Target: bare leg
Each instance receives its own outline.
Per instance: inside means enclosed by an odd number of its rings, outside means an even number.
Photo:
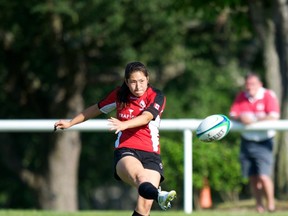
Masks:
[[[269,176],[264,175],[260,175],[259,178],[263,186],[263,190],[267,201],[267,207],[268,211],[274,211],[275,209],[274,191],[274,186],[272,180]]]
[[[250,186],[253,194],[256,201],[256,208],[257,212],[261,213],[264,212],[264,207],[262,202],[262,198],[263,190],[262,183],[259,178],[258,176],[250,176],[249,181],[250,179]]]
[[[155,186],[157,188],[158,188],[160,181],[161,176],[160,175],[157,171],[145,169],[144,168],[139,160],[134,157],[130,156],[126,156],[119,161],[116,167],[116,169],[117,173],[122,180],[123,181],[133,186],[138,189],[139,185],[144,182],[149,182]],[[145,216],[149,216],[151,208],[154,200],[150,199],[146,199],[140,196],[138,196],[137,203],[135,210],[140,214]]]

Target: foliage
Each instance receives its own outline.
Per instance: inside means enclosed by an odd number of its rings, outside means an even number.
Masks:
[[[182,203],[183,199],[183,189],[182,182],[183,184],[184,166],[183,168],[184,161],[184,157],[183,159],[184,153],[183,148],[184,148],[182,140],[174,140],[162,135],[161,142],[161,151],[164,169],[165,181],[164,181],[162,186],[163,190],[169,190],[173,189],[177,191],[177,195],[178,199],[174,201],[178,203],[178,204]]]
[[[207,143],[202,142],[196,138],[193,139],[193,187],[199,190],[204,186],[203,183],[204,178],[207,178],[211,187],[215,191],[219,193],[225,201],[230,201],[236,198],[235,195],[238,196],[242,188],[242,184],[246,183],[244,179],[241,176],[240,165],[238,161],[239,146],[238,143],[234,143],[230,140],[236,140],[232,138],[227,137],[220,141]],[[164,134],[162,138],[162,155],[165,171],[166,179],[164,183],[165,188],[173,188],[179,193],[179,197],[183,197],[183,189],[179,182],[183,182],[183,170],[184,158],[183,141],[178,139],[171,139]]]
[[[93,204],[92,192],[95,188],[107,185],[115,184],[116,180],[114,178],[114,164],[113,160],[114,138],[114,133],[111,137],[111,133],[103,132],[98,132],[94,133],[82,133],[82,139],[83,145],[81,155],[79,167],[79,195],[81,203],[80,202],[81,209],[92,209],[96,207]]]
[[[220,193],[221,198],[225,201],[234,201],[238,200],[242,185],[247,182],[241,176],[240,164],[238,160],[239,146],[228,142],[226,140],[222,140],[217,142],[205,143],[199,141],[194,143],[194,147],[193,164],[195,174],[193,176],[193,180],[195,188],[199,189],[203,188],[204,178],[207,178],[212,189]]]
[[[72,116],[64,102],[69,100],[79,83],[84,86],[82,94],[86,106],[96,103],[115,86],[122,84],[122,76],[126,62],[137,60],[142,61],[148,65],[152,84],[163,89],[167,97],[167,105],[162,118],[202,118],[213,113],[228,114],[230,105],[238,86],[238,76],[242,72],[238,65],[251,65],[255,63],[244,52],[246,47],[250,48],[253,33],[247,17],[247,9],[243,2],[238,0],[228,1],[202,1],[146,0],[144,4],[141,0],[90,0],[86,1],[56,0],[40,2],[35,0],[17,1],[2,0],[0,4],[1,8],[0,21],[0,84],[2,88],[0,95],[1,108],[0,115],[2,119],[25,118],[68,118]],[[9,134],[1,135],[1,187],[0,206],[10,208],[37,208],[35,193],[19,180],[8,165],[3,162],[4,149],[13,152],[17,165],[40,174],[46,171],[48,154],[53,148],[52,134]],[[92,190],[96,187],[114,181],[112,155],[114,138],[111,134],[93,133],[82,135],[83,146],[79,169],[79,193],[88,208],[92,208],[90,197]],[[239,168],[236,164],[236,146],[214,144],[206,145],[195,142],[194,157],[194,186],[200,188],[202,176],[209,176],[210,182],[214,189],[228,191],[238,187],[236,178],[239,172],[229,170]],[[164,183],[165,187],[174,187],[181,191],[183,179],[183,155],[182,136],[176,133],[169,133],[162,137],[162,151],[167,179]],[[220,168],[224,173],[210,171],[223,166],[220,160],[221,155],[233,166]],[[229,13],[222,23],[220,19],[227,8]],[[84,71],[80,78],[85,78],[79,82],[78,71]],[[211,155],[206,161],[201,158],[207,154]],[[229,184],[222,188],[222,183],[229,180]],[[15,200],[13,194],[19,194],[19,199]],[[211,151],[218,152],[215,156]],[[108,118],[104,115],[100,118]]]
[[[229,106],[232,101],[232,95],[233,91],[231,91],[232,87],[232,79],[225,69],[214,67],[208,62],[203,61],[187,63],[187,70],[183,74],[172,80],[168,83],[164,91],[169,96],[167,102],[168,112],[164,113],[165,117],[176,118],[203,118],[209,115],[219,113],[227,115],[229,111]],[[211,109],[211,104],[213,104],[213,109]],[[168,111],[173,109],[173,113]]]

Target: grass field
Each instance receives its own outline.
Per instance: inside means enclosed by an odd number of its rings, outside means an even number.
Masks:
[[[81,211],[73,213],[46,211],[20,210],[0,210],[0,216],[131,216],[131,211]],[[227,211],[223,210],[213,210],[195,211],[191,214],[186,214],[182,211],[152,211],[150,216],[186,216],[190,215],[197,216],[258,216],[261,215],[253,211],[244,209],[242,210]],[[288,215],[288,211],[280,211],[278,212],[261,214],[262,215],[281,216]]]
[[[172,209],[165,211],[160,211],[152,210],[151,216],[190,216],[188,215],[195,216],[258,216],[262,215],[279,216],[288,216],[288,201],[282,201],[276,200],[276,207],[277,211],[273,213],[268,213],[260,214],[255,212],[254,199],[249,199],[247,200],[242,200],[236,203],[230,203],[228,202],[216,205],[210,210],[197,210],[199,211],[194,210],[191,214],[187,214],[182,211],[176,211]],[[64,212],[47,211],[35,210],[10,210],[0,209],[0,216],[131,216],[133,211],[121,211],[123,210],[115,211],[109,211],[111,210],[103,211],[94,210],[92,211],[80,211],[72,213]]]
[[[236,203],[230,203],[228,202],[216,205],[210,210],[197,210],[199,211],[194,210],[191,214],[187,214],[182,211],[176,211],[172,209],[165,211],[160,211],[152,210],[151,216],[190,216],[188,215],[195,216],[258,216],[262,215],[279,216],[288,216],[288,201],[282,201],[276,200],[276,207],[277,211],[273,213],[268,213],[260,214],[255,212],[254,199],[249,199],[247,200],[242,200]],[[0,216],[131,216],[133,211],[121,211],[123,210],[115,211],[109,211],[111,210],[103,211],[94,210],[92,211],[80,211],[72,213],[64,212],[47,211],[35,210],[8,210],[0,209]]]

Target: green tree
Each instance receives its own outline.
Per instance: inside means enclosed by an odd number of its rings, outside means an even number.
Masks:
[[[288,115],[287,109],[288,105],[288,92],[287,85],[288,81],[287,77],[288,71],[288,50],[287,45],[288,39],[287,35],[288,31],[288,19],[287,15],[288,11],[287,5],[287,1],[278,0],[273,2],[267,1],[250,1],[249,4],[250,13],[254,28],[258,36],[262,49],[261,49],[264,66],[265,75],[268,87],[274,90],[280,99],[281,107],[281,119],[287,119]],[[287,131],[280,134],[275,150],[275,156],[276,160],[275,167],[275,181],[276,193],[279,198],[287,198],[288,184],[288,155],[287,157],[288,143],[287,139],[288,135]]]
[[[4,118],[70,118],[87,106],[95,103],[116,85],[121,85],[124,67],[128,61],[140,60],[147,64],[150,71],[151,81],[156,87],[162,88],[167,96],[167,107],[162,118],[202,118],[213,113],[227,114],[231,101],[240,83],[243,70],[252,68],[263,69],[258,43],[248,21],[248,4],[237,0],[220,1],[216,0],[207,2],[199,1],[148,0],[144,2],[139,0],[123,0],[119,1],[103,0],[74,1],[70,0],[49,0],[41,2],[35,0],[15,1],[2,0],[0,4],[1,8],[0,21],[0,84],[2,88],[0,95],[1,104],[0,115]],[[0,205],[11,207],[36,207],[60,210],[75,210],[80,207],[94,208],[88,204],[93,188],[107,183],[107,172],[113,172],[111,164],[102,162],[112,158],[113,138],[110,134],[80,134],[76,131],[63,133],[49,134],[0,134],[1,169],[4,177],[0,185],[4,192],[0,199]],[[166,133],[164,141],[176,145],[172,140],[176,140],[180,136]],[[286,83],[284,78],[283,111],[287,110]],[[163,160],[169,162],[169,151],[164,148]],[[21,191],[23,199],[16,199],[10,194]],[[281,33],[285,30],[284,16],[277,25],[282,27]],[[177,161],[182,153],[178,150],[172,161]],[[171,166],[181,172],[181,163]],[[287,58],[279,53],[284,66]],[[286,66],[280,69],[285,77]],[[35,191],[34,195],[24,185]],[[277,4],[279,13],[284,11]],[[173,179],[166,182],[173,186]],[[238,142],[235,137],[230,142]],[[279,165],[286,161],[279,160]],[[14,180],[16,174],[20,179]],[[167,172],[172,173],[167,166]],[[7,182],[12,186],[7,188]],[[80,186],[78,195],[77,186]]]
[[[88,99],[87,103],[95,103],[95,98],[106,93],[109,86],[114,84],[117,79],[122,78],[122,71],[127,61],[140,60],[151,66],[151,71],[155,72],[154,80],[161,80],[165,75],[163,68],[175,63],[181,56],[179,49],[181,42],[181,30],[177,26],[179,20],[176,16],[172,16],[173,1],[148,1],[144,4],[139,1],[52,1],[39,2],[31,0],[23,2],[17,2],[1,1],[1,7],[4,13],[1,13],[1,40],[2,44],[1,81],[4,90],[1,94],[1,101],[14,100],[1,109],[1,115],[7,118],[70,118],[83,109],[86,104],[83,100],[82,95],[87,94]],[[79,132],[73,132],[50,134],[44,138],[27,142],[28,147],[21,154],[17,152],[17,143],[21,142],[19,137],[12,134],[6,134],[9,145],[1,144],[2,158],[9,169],[16,173],[20,179],[36,192],[37,199],[41,208],[75,211],[78,207],[77,181],[80,152],[82,147]],[[37,152],[43,148],[43,158],[37,158]],[[44,148],[40,146],[32,149],[40,143],[44,144]],[[96,92],[95,87],[105,85],[103,89],[98,87]]]

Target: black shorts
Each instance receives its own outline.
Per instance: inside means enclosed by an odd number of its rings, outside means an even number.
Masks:
[[[145,169],[149,169],[154,170],[160,173],[161,177],[160,182],[164,181],[164,174],[161,156],[159,154],[151,152],[148,152],[140,150],[128,148],[118,148],[120,149],[115,149],[114,154],[114,175],[115,179],[120,180],[121,180],[116,171],[116,166],[119,160],[124,157],[127,156],[132,156],[139,160],[142,164]]]

